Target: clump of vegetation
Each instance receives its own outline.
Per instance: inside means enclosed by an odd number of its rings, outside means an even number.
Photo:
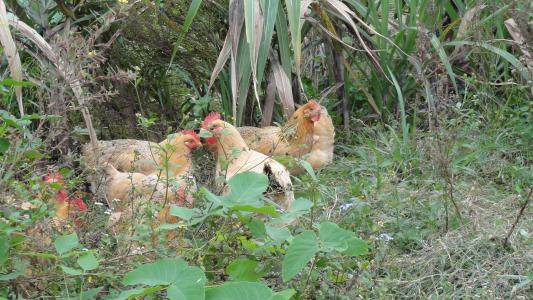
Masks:
[[[105,2],[51,1],[25,3],[7,0],[0,5],[0,39],[3,49],[0,107],[0,299],[44,297],[94,299],[170,298],[175,299],[307,299],[456,298],[527,299],[532,287],[531,231],[533,225],[530,210],[533,182],[532,49],[527,36],[531,3],[524,1],[408,1],[259,1],[235,0],[225,4],[214,1],[118,1]],[[244,172],[229,179],[230,194],[219,196],[212,158],[203,151],[193,154],[193,171],[200,184],[193,207],[161,204],[148,198],[136,208],[137,218],[128,234],[111,226],[116,215],[112,204],[90,188],[91,174],[80,161],[80,145],[101,139],[126,138],[159,141],[180,129],[197,128],[208,111],[221,111],[235,125],[267,125],[280,121],[309,98],[317,99],[328,110],[336,125],[335,159],[327,167],[292,177],[296,201],[285,211],[264,195],[269,183],[265,175]],[[165,208],[177,221],[159,224],[152,220]]]

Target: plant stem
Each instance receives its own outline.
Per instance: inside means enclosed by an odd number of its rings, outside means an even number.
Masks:
[[[527,198],[522,205],[517,216],[504,241],[504,246],[508,246],[509,241],[510,237],[515,229],[516,226],[523,214],[525,210],[531,199],[531,198],[533,191],[533,187],[531,187],[529,192]]]

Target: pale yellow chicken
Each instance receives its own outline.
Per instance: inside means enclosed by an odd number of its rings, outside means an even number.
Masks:
[[[289,208],[294,199],[293,187],[288,170],[281,164],[267,156],[259,152],[250,149],[234,126],[221,120],[219,113],[213,113],[206,117],[201,128],[208,131],[213,135],[207,138],[206,137],[207,147],[216,154],[217,158],[216,172],[217,176],[224,174],[226,181],[235,175],[242,172],[248,171],[268,175],[270,187],[275,191],[272,194],[274,200],[285,209]],[[221,163],[223,161],[227,162],[227,168],[223,169]]]

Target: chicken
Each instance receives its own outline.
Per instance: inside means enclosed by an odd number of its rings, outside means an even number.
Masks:
[[[271,126],[262,128],[252,127],[241,127],[237,128],[245,141],[251,149],[270,156],[288,156],[292,158],[303,159],[311,164],[314,170],[331,162],[333,154],[333,145],[335,132],[332,121],[326,109],[322,107],[314,100],[310,100],[308,103],[302,106],[294,113],[289,121],[282,127]],[[302,173],[303,169],[291,159],[286,163],[292,176]]]
[[[141,201],[150,199],[160,204],[164,208],[159,215],[160,222],[176,222],[176,218],[169,216],[167,203],[174,203],[181,206],[186,203],[192,205],[193,199],[190,194],[196,190],[194,179],[189,172],[191,164],[191,152],[201,145],[199,137],[191,130],[186,130],[175,135],[163,148],[172,149],[170,153],[166,151],[165,159],[180,166],[168,168],[173,170],[166,173],[156,169],[151,173],[147,175],[141,173],[131,172],[120,172],[111,164],[105,165],[105,173],[104,188],[107,199],[117,199],[118,204],[114,211],[120,214],[122,219],[130,219],[138,209]]]
[[[314,123],[314,141],[310,152],[303,157],[311,166],[315,170],[329,164],[333,160],[333,156],[335,131],[332,120],[327,111],[324,107],[322,107],[320,120]],[[303,171],[301,167],[297,166],[292,166],[289,170],[293,176]]]
[[[270,126],[261,128],[253,127],[241,127],[237,128],[242,137],[251,149],[270,156],[277,155],[288,155],[296,158],[300,158],[311,150],[313,144],[314,130],[314,124],[320,120],[321,112],[321,107],[315,100],[310,100],[309,102],[301,106],[291,117],[283,127]]]
[[[269,187],[273,191],[272,195],[275,201],[287,210],[294,199],[293,187],[288,170],[281,164],[262,153],[250,149],[235,127],[226,122],[222,121],[219,113],[212,113],[205,118],[201,128],[210,132],[212,136],[206,138],[207,148],[215,153],[217,157],[216,174],[219,176],[224,174],[226,181],[235,175],[242,172],[248,171],[267,175],[269,179]],[[228,166],[223,170],[222,163]],[[229,192],[226,188],[223,193],[227,194]]]
[[[177,134],[172,134],[166,139],[159,143],[147,141],[130,139],[120,139],[108,141],[98,141],[99,148],[95,150],[88,144],[84,146],[83,150],[84,162],[89,167],[94,167],[108,163],[114,166],[117,170],[125,172],[138,172],[147,175],[159,170],[168,169],[170,174],[180,174],[182,170],[190,168],[190,160],[185,157],[188,155],[178,156],[173,155],[175,151],[179,152],[181,149],[175,149],[172,145],[176,143]],[[170,157],[173,157],[171,161]]]

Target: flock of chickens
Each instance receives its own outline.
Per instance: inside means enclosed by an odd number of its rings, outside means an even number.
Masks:
[[[295,111],[284,126],[280,127],[273,126],[260,128],[252,127],[236,127],[222,120],[220,114],[215,112],[208,115],[204,120],[199,131],[187,130],[171,135],[161,143],[129,139],[100,141],[97,149],[87,144],[83,150],[84,165],[95,174],[91,181],[96,190],[103,192],[114,212],[113,221],[131,219],[141,202],[149,199],[161,204],[164,208],[157,217],[162,223],[175,223],[177,219],[168,213],[169,204],[193,206],[194,202],[193,195],[196,185],[192,170],[193,163],[192,152],[202,146],[213,153],[216,158],[215,176],[225,178],[225,183],[237,174],[248,171],[267,175],[269,180],[269,196],[284,209],[289,209],[294,197],[291,175],[302,173],[301,163],[290,163],[286,166],[273,159],[272,156],[284,156],[306,161],[314,170],[331,162],[333,154],[334,128],[328,112],[315,101],[311,100]],[[223,195],[229,193],[228,185],[223,185],[220,191]]]

